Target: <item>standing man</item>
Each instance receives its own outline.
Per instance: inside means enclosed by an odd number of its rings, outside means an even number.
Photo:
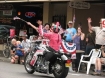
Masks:
[[[65,35],[65,41],[68,42],[73,43],[73,39],[75,38],[77,32],[75,28],[73,26],[73,22],[71,21],[68,22],[68,27],[70,28],[66,29],[65,33],[64,37]]]
[[[105,45],[105,31],[102,30],[102,20],[101,18],[99,24],[100,22],[100,27],[98,26],[94,26],[96,27],[91,26],[91,22],[92,22],[91,18],[88,18],[88,25],[89,29],[95,31],[96,35],[95,40],[95,48],[97,49],[101,48],[102,45]]]
[[[74,25],[72,21],[69,21],[68,23],[68,27],[70,28],[66,29],[66,30],[64,34],[65,40],[66,42],[73,43],[73,41],[76,36],[77,32],[73,25]],[[74,69],[75,60],[73,59],[72,65],[73,63],[72,68]],[[77,58],[77,55],[76,56]]]
[[[29,52],[31,47],[30,42],[30,41],[31,40],[27,39],[27,35],[22,35],[22,38],[23,40],[21,44],[24,49],[24,52],[25,54]]]

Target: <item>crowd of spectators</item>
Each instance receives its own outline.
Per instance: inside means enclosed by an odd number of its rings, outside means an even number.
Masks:
[[[89,18],[87,19],[88,25],[88,34],[85,34],[83,31],[82,26],[80,23],[77,28],[77,30],[74,26],[74,22],[70,21],[68,23],[68,28],[65,30],[62,29],[60,32],[60,33],[62,37],[62,39],[63,39],[67,42],[71,43],[75,43],[76,45],[76,49],[79,50],[84,50],[85,52],[84,54],[88,55],[92,49],[100,49],[101,47],[102,51],[102,57],[104,57],[105,56],[103,48],[105,40],[104,41],[105,37],[104,39],[105,35],[105,32],[100,30],[102,30],[102,22],[100,19],[100,26],[91,26],[91,22],[92,22],[91,18]],[[11,63],[17,63],[18,60],[16,59],[19,59],[21,63],[24,63],[24,60],[23,59],[26,53],[30,52],[30,41],[31,40],[27,39],[27,35],[23,35],[25,36],[22,36],[22,40],[23,38],[22,42],[18,41],[17,42],[14,38],[11,42],[13,46],[11,48]],[[95,70],[96,70],[95,73],[92,74],[100,74],[101,70],[101,64],[104,63],[105,63],[105,59],[99,57],[99,58],[96,59]],[[51,33],[52,32],[52,28],[55,24],[53,22],[51,26],[49,23],[46,23],[43,27],[43,32],[47,33]],[[77,57],[75,61],[74,59],[75,63],[73,69],[73,70],[77,72],[77,71],[79,64],[79,63],[81,56],[80,54],[76,54],[76,58]],[[37,39],[41,39],[44,37],[40,36],[35,36],[34,40],[35,39],[36,40]],[[36,22],[40,25],[42,25],[42,22],[43,21],[39,20]],[[60,24],[59,26],[61,27]]]

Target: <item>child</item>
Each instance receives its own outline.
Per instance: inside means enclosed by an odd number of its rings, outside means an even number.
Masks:
[[[20,62],[23,63],[24,62],[23,58],[24,60],[24,55],[22,45],[21,47],[21,42],[19,41],[15,42],[17,43],[16,56],[17,54],[20,58]]]
[[[16,39],[12,39],[11,44],[12,44],[11,49],[11,62],[12,64],[17,63],[18,63],[18,57],[19,56],[15,55],[16,49],[16,45],[17,47],[16,42],[17,42]]]

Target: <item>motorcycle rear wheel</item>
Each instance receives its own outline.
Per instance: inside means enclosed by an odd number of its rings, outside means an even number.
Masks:
[[[67,74],[68,76],[69,68],[67,67],[65,67],[65,62],[64,64],[62,60],[57,60],[54,65],[54,68],[53,73],[55,77],[56,78],[66,78]]]
[[[30,65],[30,61],[32,57],[33,56],[29,53],[27,53],[24,60],[24,65],[25,69],[29,74],[33,74],[35,72],[34,67]]]

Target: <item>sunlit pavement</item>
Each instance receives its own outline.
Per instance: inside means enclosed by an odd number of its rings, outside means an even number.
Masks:
[[[33,74],[28,74],[25,70],[23,65],[17,64],[12,64],[8,62],[6,62],[0,61],[0,78],[54,78],[54,76],[52,75],[48,75],[34,72],[36,73]],[[99,78],[103,76],[95,76],[83,74],[81,73],[69,72],[68,76],[65,78],[78,78],[76,77],[81,78]]]

